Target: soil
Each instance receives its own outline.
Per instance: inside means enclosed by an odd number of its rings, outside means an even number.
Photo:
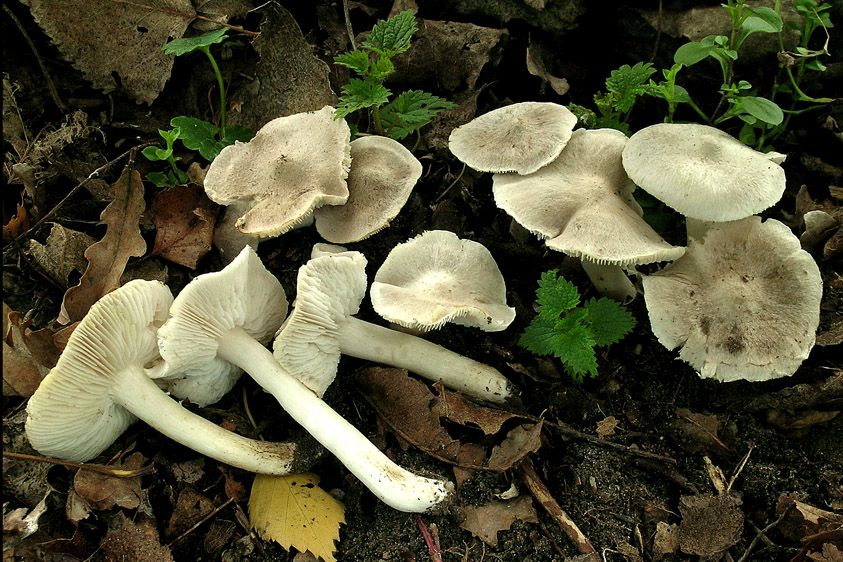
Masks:
[[[793,376],[762,383],[705,381],[653,337],[642,297],[628,304],[638,323],[633,333],[598,355],[600,377],[573,384],[558,361],[534,356],[516,343],[532,316],[537,281],[543,271],[557,269],[589,298],[596,295],[576,260],[546,249],[541,241],[516,229],[491,198],[491,176],[466,169],[435,141],[435,129],[458,125],[445,119],[422,137],[415,151],[426,169],[406,207],[386,230],[348,247],[367,256],[370,281],[392,247],[429,229],[445,229],[485,245],[497,261],[518,317],[506,331],[491,334],[450,324],[426,336],[432,341],[498,368],[521,390],[519,398],[505,409],[546,421],[541,449],[529,456],[541,481],[604,560],[840,560],[832,549],[802,538],[825,530],[827,543],[841,545],[840,526],[784,528],[777,523],[783,494],[826,512],[843,512],[843,430],[840,346],[841,294],[840,257],[817,257],[825,284],[819,333],[827,335]],[[247,504],[243,496],[173,544],[172,520],[180,493],[189,486],[218,506],[231,497],[231,481],[250,487],[251,475],[241,471],[221,472],[218,463],[199,457],[142,424],[133,425],[96,463],[138,452],[154,463],[155,473],[141,477],[141,505],[97,510],[74,526],[64,509],[73,490],[75,469],[4,458],[4,511],[35,507],[47,486],[52,490],[37,533],[19,542],[4,531],[4,560],[119,560],[119,549],[103,545],[122,513],[134,521],[151,520],[148,531],[169,548],[174,561],[292,561],[294,553],[250,535],[242,523]],[[85,111],[92,134],[78,138],[38,165],[40,201],[25,195],[17,178],[3,193],[5,225],[21,201],[35,217],[53,208],[91,171],[141,143],[160,141],[155,133],[179,113],[209,118],[206,93],[215,83],[200,60],[177,60],[172,79],[152,106],[139,105],[118,90],[108,96],[93,88],[59,53],[23,5],[8,6],[32,40],[44,66],[43,71],[17,26],[4,14],[4,81],[16,84],[20,118],[30,132],[56,130],[74,110]],[[549,29],[541,18],[505,20],[495,13],[457,9],[471,2],[420,2],[417,18],[463,22],[508,31],[502,42],[490,51],[473,87],[450,92],[429,78],[423,87],[441,96],[476,99],[478,115],[508,102],[537,100],[588,105],[612,69],[641,60],[668,68],[673,50],[685,40],[658,33],[638,12],[658,9],[660,2],[631,2],[622,7],[585,2],[575,25]],[[515,468],[499,473],[477,472],[461,486],[454,504],[440,514],[421,516],[425,524],[437,526],[442,560],[537,562],[573,559],[581,553],[549,513],[534,501],[538,522],[515,520],[492,547],[461,527],[466,509],[487,503],[514,486],[520,495],[530,495]],[[324,488],[341,498],[347,509],[335,557],[342,562],[431,560],[415,518],[379,503],[329,454],[312,467]],[[792,130],[773,146],[787,155],[788,190],[780,203],[763,213],[803,232],[796,197],[803,184],[812,199],[838,205],[843,165],[840,136],[841,104],[840,100],[793,120]],[[324,399],[388,450],[403,467],[452,479],[452,467],[405,443],[385,427],[351,375],[366,363],[343,357],[339,376]],[[50,278],[8,244],[4,250],[4,303],[32,318],[34,328],[54,327],[64,290],[79,281]],[[291,421],[252,381],[244,378],[219,404],[193,410],[231,429],[277,441],[302,437]],[[267,267],[278,276],[292,303],[297,271],[320,239],[314,228],[304,228],[261,243],[259,253]],[[718,553],[702,554],[687,543],[663,547],[664,525],[692,525],[694,500],[726,495],[730,505],[700,510],[711,517],[698,533],[711,538],[735,526],[733,539],[723,539]],[[315,55],[331,62],[324,13],[343,23],[341,3],[286,3]],[[53,221],[100,239],[105,230],[96,223],[105,205],[86,189],[57,207]],[[26,398],[4,395],[4,451],[34,453],[21,436]],[[542,45],[548,71],[569,81],[571,90],[562,97],[525,69],[524,52],[530,41]],[[245,39],[232,43],[222,68],[234,91],[259,58]],[[194,269],[167,263],[168,283],[176,292],[196,275],[222,268],[217,251],[210,251]],[[390,12],[386,2],[369,2],[351,9],[354,30],[366,30]],[[841,62],[833,57],[815,83],[830,97],[841,96]],[[774,52],[762,62],[737,67],[742,78],[761,84],[778,69]],[[663,120],[664,108],[648,98],[630,116],[632,130]],[[716,74],[690,73],[703,105],[716,99]],[[454,438],[494,445],[501,440],[455,424],[447,426]],[[664,1],[664,13],[716,6],[717,2]],[[675,216],[662,233],[669,242],[682,243],[685,229]],[[733,480],[728,492],[718,493],[709,463]],[[60,112],[45,85],[45,71],[69,109]],[[107,184],[114,182],[127,162],[123,159],[102,172]],[[9,182],[16,155],[6,141],[4,177]],[[234,22],[257,30],[262,16],[259,10]],[[598,424],[612,417],[615,431],[596,440]],[[366,300],[359,317],[383,324]],[[247,422],[244,398],[258,423],[257,432]],[[144,174],[152,166],[138,155],[133,164]],[[43,244],[50,229],[40,227],[32,235]],[[843,8],[832,10],[832,21],[843,26]],[[828,50],[843,53],[839,33]],[[146,183],[148,204],[159,190]],[[196,478],[184,478],[187,465]]]

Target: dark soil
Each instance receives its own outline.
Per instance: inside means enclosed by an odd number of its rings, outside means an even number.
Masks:
[[[349,247],[366,255],[370,280],[392,247],[428,229],[446,229],[488,247],[507,281],[509,303],[518,313],[508,330],[490,334],[451,325],[429,334],[430,340],[500,369],[521,391],[511,411],[547,420],[542,448],[530,457],[541,480],[604,560],[657,560],[653,543],[658,523],[678,524],[684,520],[679,498],[718,493],[706,468],[706,458],[733,480],[730,493],[738,500],[739,536],[722,556],[737,561],[751,547],[750,561],[791,560],[802,552],[801,536],[774,527],[756,540],[760,531],[778,519],[777,506],[782,494],[795,494],[802,502],[826,511],[843,511],[843,416],[816,416],[839,411],[843,402],[839,341],[816,347],[794,376],[765,383],[719,383],[702,379],[653,337],[641,296],[628,305],[638,322],[634,333],[599,354],[599,377],[574,385],[558,361],[536,357],[516,343],[532,316],[536,285],[541,272],[556,268],[589,298],[595,294],[576,260],[548,250],[536,237],[511,235],[509,218],[491,199],[491,175],[466,170],[458,179],[462,165],[425,135],[415,152],[426,169],[410,200],[390,228]],[[507,29],[508,37],[493,50],[476,83],[478,115],[511,101],[543,100],[588,105],[612,68],[652,59],[658,69],[669,66],[672,53],[684,40],[656,33],[635,10],[658,10],[656,2],[632,2],[623,7],[586,2],[576,25],[568,30],[545,30],[540,21],[502,20],[491,14],[459,12],[453,2],[422,2],[417,17]],[[121,510],[131,519],[151,516],[163,545],[175,537],[165,534],[181,490],[188,485],[177,471],[197,455],[138,423],[95,462],[107,463],[117,453],[136,450],[155,463],[156,473],[142,477],[143,504],[136,509],[112,508],[94,513],[74,527],[64,514],[75,471],[64,467],[4,459],[4,509],[33,508],[42,497],[46,481],[52,489],[38,533],[4,552],[4,560],[112,560],[98,547]],[[92,88],[58,53],[22,5],[9,6],[27,31],[70,112],[82,109],[97,132],[68,146],[38,172],[44,195],[41,211],[52,208],[91,171],[137,144],[161,140],[155,135],[173,116],[192,111],[207,119],[207,90],[215,82],[179,58],[172,79],[152,107],[138,105],[119,92],[106,96]],[[422,518],[438,528],[443,560],[537,562],[574,558],[579,552],[555,521],[536,503],[539,523],[515,521],[491,547],[461,528],[462,507],[482,505],[513,486],[529,496],[515,469],[499,474],[479,472],[466,481],[448,512]],[[382,505],[328,454],[314,468],[323,488],[339,495],[346,506],[346,525],[341,528],[337,559],[343,562],[430,560],[430,555],[414,518]],[[841,184],[840,100],[800,117],[774,148],[787,154],[788,189],[781,203],[763,213],[802,231],[795,196],[804,184],[815,201],[834,200],[828,187]],[[293,560],[293,555],[277,545],[252,538],[238,520],[247,502],[237,501],[170,547],[175,561],[233,561]],[[326,401],[366,433],[379,439],[403,467],[452,479],[451,467],[401,442],[382,425],[351,376],[366,363],[345,357]],[[12,21],[4,14],[4,77],[21,87],[16,99],[28,131],[57,128],[67,117],[52,101],[35,56]],[[12,309],[30,313],[36,329],[54,325],[65,286],[63,280],[48,279],[8,245],[4,251],[4,300]],[[265,439],[300,438],[296,425],[250,380],[244,378],[224,400],[197,413],[250,435],[256,434],[246,419],[244,395]],[[262,243],[259,252],[268,268],[279,277],[291,302],[295,296],[295,275],[320,237],[311,227]],[[330,63],[329,33],[318,24],[327,9],[342,23],[342,3],[287,3],[315,54]],[[55,221],[100,238],[105,230],[95,224],[104,205],[83,189],[57,210]],[[839,328],[842,290],[839,256],[819,263],[825,283],[820,333]],[[524,52],[529,41],[540,42],[552,56],[547,69],[571,83],[569,95],[559,96],[524,68]],[[4,451],[32,452],[21,436],[25,399],[4,395]],[[198,458],[192,487],[219,506],[227,499],[224,479],[216,462]],[[655,460],[576,437],[552,427],[556,423],[595,436],[598,423],[613,416],[619,424],[605,440],[666,457]],[[223,69],[235,89],[258,58],[246,39],[233,44]],[[169,284],[175,292],[196,275],[223,267],[213,250],[192,270],[169,263]],[[389,13],[386,2],[370,2],[371,15],[358,7],[351,11],[355,31],[366,30]],[[778,71],[774,52],[760,63],[739,67],[741,77],[758,84]],[[633,130],[662,120],[664,108],[654,100],[646,100],[631,116]],[[817,79],[826,96],[841,96],[841,62],[833,58],[827,73]],[[4,225],[10,220],[22,189],[17,181],[3,190]],[[716,75],[701,68],[688,76],[700,91],[717,93]],[[683,242],[683,224],[677,218],[663,234],[670,242]],[[718,2],[664,2],[664,11],[687,10]],[[126,162],[121,160],[103,174],[108,184],[116,180]],[[441,90],[434,79],[423,87],[447,98],[467,93]],[[260,12],[235,22],[249,29],[259,28]],[[477,439],[477,432],[449,426],[455,438]],[[365,300],[359,317],[383,324]],[[230,477],[249,489],[251,474],[234,470]],[[696,559],[673,549],[663,561]],[[15,154],[5,143],[7,182]],[[714,518],[707,532],[717,534],[726,519]],[[834,55],[843,51],[839,33],[829,48]],[[134,165],[144,174],[151,165],[138,155]],[[843,10],[837,5],[831,20],[843,26]],[[699,430],[699,420],[716,424],[714,433]],[[41,227],[33,236],[43,243],[50,229]],[[158,189],[147,183],[147,203]]]

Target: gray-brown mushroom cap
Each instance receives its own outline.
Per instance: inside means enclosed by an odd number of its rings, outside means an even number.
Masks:
[[[784,224],[771,219],[762,223],[759,217],[754,216],[738,221],[722,223],[713,227],[702,241],[692,240],[684,256],[661,271],[643,278],[644,294],[653,332],[667,349],[681,347],[680,358],[689,363],[704,377],[725,381],[742,380],[759,381],[792,375],[812,349],[818,324],[822,285],[819,270],[812,257],[801,248],[798,240]]]
[[[222,205],[250,203],[252,207],[235,223],[242,233],[267,237],[276,236],[290,230],[311,216],[313,210],[323,205],[339,205],[346,201],[349,194],[345,181],[350,167],[350,130],[344,119],[334,120],[334,108],[327,106],[318,111],[296,114],[272,120],[262,127],[249,143],[238,142],[223,149],[211,165],[206,176],[204,187],[209,198]]]
[[[217,356],[219,338],[238,326],[260,343],[267,344],[287,315],[288,305],[281,283],[264,266],[254,250],[247,245],[238,257],[221,271],[200,275],[188,284],[176,298],[170,310],[170,317],[157,333],[161,355],[167,364],[161,380],[168,383],[168,389],[173,395],[201,406],[216,402],[234,386],[242,370]]]
[[[515,309],[506,305],[506,286],[502,275],[490,252],[482,244],[469,240],[461,240],[452,232],[440,230],[429,231],[393,248],[376,274],[370,293],[372,304],[376,312],[388,320],[403,326],[423,330],[437,329],[448,322],[476,327],[489,332],[504,330],[515,319]]]
[[[521,174],[530,174],[556,159],[570,138],[577,119],[565,106],[547,102],[522,102],[493,110],[453,130],[449,138],[449,150],[461,161],[475,170],[489,172],[515,172]]]
[[[362,240],[387,227],[405,204],[422,173],[422,165],[403,145],[391,138],[379,136],[364,136],[351,142],[351,154],[352,162],[347,181],[349,193],[348,199],[343,205],[322,206],[314,211],[317,232],[327,241],[338,244],[343,244]]]
[[[767,155],[749,148],[727,133],[706,125],[661,123],[644,128],[631,136],[623,152],[623,165],[632,180],[640,187],[687,217],[703,221],[732,221],[756,214],[778,202],[785,190],[785,174],[779,163],[781,154]]]

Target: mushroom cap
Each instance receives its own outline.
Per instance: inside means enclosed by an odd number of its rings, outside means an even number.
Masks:
[[[317,231],[327,241],[338,244],[360,241],[387,227],[405,204],[422,173],[422,165],[402,144],[391,138],[379,136],[364,136],[351,142],[351,154],[352,162],[347,180],[349,196],[344,205],[318,207],[314,212]]]
[[[251,207],[236,223],[238,229],[245,234],[271,237],[287,232],[309,217],[314,209],[323,205],[339,205],[345,203],[349,195],[345,180],[350,168],[350,130],[344,119],[334,120],[334,108],[327,106],[320,110],[277,118],[264,125],[249,143],[238,142],[223,149],[211,165],[205,178],[204,187],[209,198],[222,205],[250,203]]]
[[[762,222],[758,216],[752,216],[742,220],[718,224],[700,241],[693,239],[684,256],[661,271],[643,278],[644,294],[653,332],[664,346],[671,349],[681,346],[680,357],[697,369],[702,377],[725,381],[742,380],[759,381],[792,375],[807,356],[814,344],[819,318],[822,283],[819,270],[811,255],[801,249],[799,242],[787,226],[773,219]]]
[[[498,174],[493,175],[493,192],[496,204],[523,226],[546,241],[548,248],[598,263],[623,266],[677,259],[685,248],[670,246],[641,218],[641,209],[631,196],[635,186],[627,176],[621,163],[621,154],[627,141],[624,134],[613,129],[578,130],[573,133],[566,147],[555,161],[530,175]]]
[[[491,332],[504,330],[515,319],[515,309],[506,305],[506,286],[502,275],[488,248],[477,242],[459,239],[452,231],[434,230],[424,233],[392,249],[376,275],[370,291],[373,309],[385,319],[403,326],[426,331],[439,328],[448,322],[475,327]]]
[[[365,269],[367,261],[361,253],[354,251],[327,253],[311,259],[299,269],[297,280],[297,293],[293,310],[278,332],[273,345],[275,358],[282,367],[321,397],[336,377],[340,357],[339,328],[346,318],[357,313],[368,284]]]
[[[623,152],[623,165],[630,177],[637,185],[685,216],[704,221],[733,221],[758,213],[778,202],[785,189],[785,172],[777,162],[779,158],[756,151],[721,130],[706,125],[661,123],[647,127],[633,134]]]
[[[94,304],[72,333],[65,348],[56,365],[44,379],[27,404],[26,434],[33,447],[43,455],[79,462],[94,458],[114,442],[137,417],[112,400],[110,393],[113,379],[123,370],[129,368],[140,369],[159,358],[156,336],[156,330],[167,319],[167,312],[173,300],[171,292],[162,282],[134,280],[104,296]]]
[[[161,355],[166,362],[166,367],[161,377],[173,395],[201,406],[216,402],[232,388],[243,371],[229,362],[217,357],[218,342],[228,331],[238,327],[263,344],[267,343],[281,324],[287,312],[288,305],[282,285],[264,266],[253,248],[246,246],[234,260],[221,271],[200,275],[188,284],[176,298],[170,310],[170,317],[157,333]]]
[[[461,161],[475,170],[489,172],[516,172],[520,174],[530,174],[556,159],[570,138],[577,119],[565,106],[548,102],[522,102],[493,110],[453,130],[449,138],[449,150]]]

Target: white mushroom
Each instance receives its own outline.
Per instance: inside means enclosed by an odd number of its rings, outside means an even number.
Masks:
[[[759,217],[753,216],[739,221],[720,223],[712,227],[703,240],[692,239],[685,255],[661,271],[643,278],[644,295],[653,331],[660,342],[669,349],[681,347],[679,356],[698,370],[702,377],[726,381],[742,380],[759,381],[792,375],[814,346],[819,317],[822,283],[818,267],[810,255],[800,248],[799,241],[783,223],[770,219],[762,223]]]
[[[358,251],[323,255],[312,259],[299,270],[295,307],[276,337],[274,347],[276,359],[289,371],[321,396],[335,378],[341,353],[375,362],[403,368],[429,379],[487,401],[502,402],[512,395],[511,384],[496,369],[453,352],[421,338],[373,324],[354,317],[366,292],[367,281],[365,272],[366,260]]]
[[[400,511],[421,512],[437,507],[450,496],[452,486],[448,482],[416,475],[394,464],[361,433],[320,399],[312,391],[282,368],[269,350],[249,334],[250,327],[270,325],[266,317],[277,315],[268,303],[284,300],[283,290],[275,277],[262,265],[252,249],[247,246],[243,259],[238,258],[221,271],[199,276],[186,286],[173,303],[170,318],[159,331],[159,345],[162,356],[175,371],[195,371],[214,366],[218,362],[226,362],[246,372],[262,387],[275,397],[287,413],[333,454],[368,488],[385,503]]]
[[[530,174],[556,159],[570,138],[577,119],[565,106],[547,102],[522,102],[493,110],[453,130],[449,138],[449,150],[461,161],[475,170],[490,172],[516,172],[520,174]]]
[[[632,180],[640,187],[687,217],[688,236],[703,237],[708,227],[707,222],[733,221],[759,213],[779,201],[785,189],[785,174],[779,163],[785,158],[779,153],[765,154],[754,150],[723,131],[706,125],[661,123],[647,127],[633,134],[623,151],[623,165]]]
[[[628,178],[621,164],[621,155],[627,140],[621,132],[612,129],[580,130],[574,132],[569,142],[558,158],[531,175],[495,174],[493,178],[493,191],[496,204],[523,226],[546,241],[548,248],[581,258],[586,273],[601,293],[619,300],[635,295],[635,289],[620,267],[677,259],[685,248],[670,246],[641,217],[642,211],[631,195],[636,186]]]
[[[334,108],[327,106],[318,111],[296,114],[272,120],[262,127],[249,143],[238,142],[223,149],[211,165],[205,178],[204,187],[209,198],[222,205],[248,205],[248,211],[235,222],[241,233],[266,237],[277,236],[294,228],[310,218],[313,210],[323,205],[342,205],[349,197],[346,181],[350,164],[350,130],[344,119],[334,120]]]
[[[315,210],[314,214],[317,231],[325,240],[338,244],[360,241],[387,227],[392,219],[398,214],[406,202],[422,173],[422,165],[403,145],[391,138],[373,135],[359,138],[351,142],[351,153],[352,163],[347,180],[349,195],[347,202],[341,205],[323,206]]]
[[[33,447],[44,455],[79,462],[91,459],[111,445],[128,426],[139,418],[170,438],[214,459],[250,471],[273,474],[285,474],[302,467],[296,463],[297,448],[293,445],[255,441],[234,434],[189,411],[164,393],[147,375],[146,368],[159,359],[156,330],[164,321],[173,298],[168,288],[159,282],[135,280],[102,297],[95,303],[73,332],[57,364],[45,378],[27,405],[26,433]]]
[[[469,240],[461,240],[452,232],[440,230],[426,232],[393,248],[377,272],[370,290],[372,305],[376,312],[391,322],[407,327],[426,331],[438,328],[448,322],[476,327],[484,331],[492,332],[504,330],[515,318],[515,309],[507,306],[505,281],[490,252],[482,244]]]

